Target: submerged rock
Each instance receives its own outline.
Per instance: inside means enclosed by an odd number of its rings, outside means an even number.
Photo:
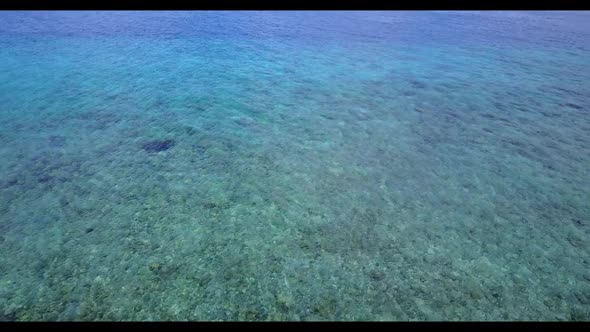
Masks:
[[[414,79],[410,79],[409,81],[411,84],[413,88],[418,89],[426,89],[428,87],[424,82]]]
[[[566,103],[565,106],[578,110],[583,110],[583,107],[579,105],[572,103]]]
[[[175,141],[171,139],[167,140],[155,140],[147,142],[142,145],[143,150],[144,150],[150,153],[155,153],[167,150],[171,148],[175,145]]]

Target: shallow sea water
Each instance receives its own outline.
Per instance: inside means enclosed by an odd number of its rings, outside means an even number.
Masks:
[[[590,12],[150,12],[0,12],[0,320],[590,320]]]

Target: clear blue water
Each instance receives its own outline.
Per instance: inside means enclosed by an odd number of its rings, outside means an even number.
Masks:
[[[590,12],[147,12],[0,12],[0,320],[589,320],[590,311]]]

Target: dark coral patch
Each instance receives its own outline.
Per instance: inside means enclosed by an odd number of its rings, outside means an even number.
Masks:
[[[579,105],[572,103],[566,103],[565,106],[578,110],[583,110],[583,107]]]
[[[11,178],[3,182],[0,182],[0,189],[4,189],[18,184],[18,179],[16,178]]]
[[[167,140],[155,140],[147,142],[142,145],[142,149],[150,153],[157,153],[163,151],[165,151],[171,148],[175,145],[175,141],[171,139]]]
[[[428,85],[421,81],[413,79],[410,79],[409,81],[411,84],[413,88],[418,89],[424,89],[428,87]]]

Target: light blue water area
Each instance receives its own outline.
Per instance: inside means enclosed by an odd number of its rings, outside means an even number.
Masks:
[[[590,310],[590,13],[584,12],[69,12],[0,12],[0,320],[589,320]]]

